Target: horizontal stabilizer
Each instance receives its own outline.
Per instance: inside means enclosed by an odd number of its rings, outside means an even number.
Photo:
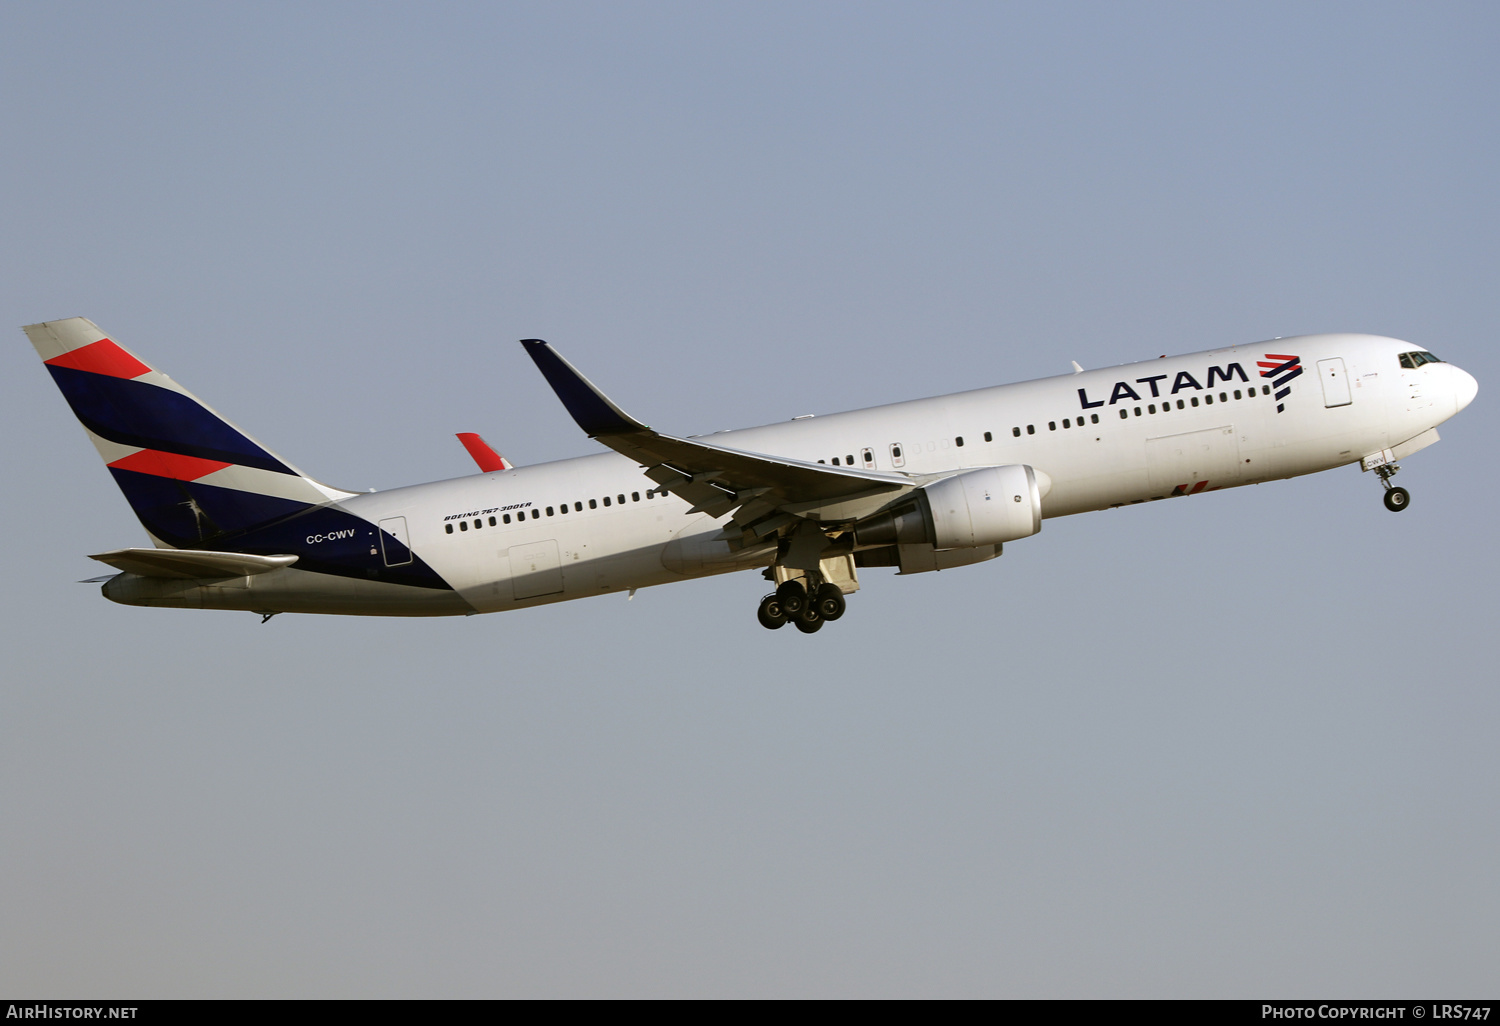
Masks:
[[[258,574],[292,565],[300,558],[295,555],[264,556],[241,553],[194,550],[146,548],[126,548],[89,556],[125,572],[147,577],[191,579],[198,578],[223,578]]]

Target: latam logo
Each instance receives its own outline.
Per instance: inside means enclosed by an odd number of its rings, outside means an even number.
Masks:
[[[1260,376],[1264,378],[1273,379],[1271,383],[1277,389],[1274,396],[1277,401],[1276,409],[1279,414],[1285,410],[1283,400],[1291,393],[1290,382],[1304,372],[1298,355],[1265,354],[1266,359],[1256,363],[1261,369]]]
[[[1143,377],[1130,382],[1117,380],[1107,401],[1111,406],[1123,400],[1142,401],[1143,397],[1141,393],[1149,389],[1150,397],[1159,397],[1165,394],[1175,395],[1184,390],[1189,389],[1197,391],[1212,390],[1219,381],[1227,384],[1236,379],[1247,384],[1248,378],[1241,364],[1236,362],[1223,366],[1211,366],[1207,368],[1205,386],[1189,371],[1179,371],[1174,375],[1166,374]],[[1085,387],[1077,390],[1082,409],[1090,409],[1107,405],[1104,399],[1090,401]],[[1146,386],[1139,391],[1132,387],[1135,383]],[[1163,384],[1168,378],[1172,378],[1169,393],[1167,385]]]
[[[1209,488],[1207,480],[1200,480],[1193,484],[1179,484],[1174,488],[1169,497],[1175,497],[1187,495],[1198,494],[1205,491],[1211,491],[1218,490],[1219,486]]]

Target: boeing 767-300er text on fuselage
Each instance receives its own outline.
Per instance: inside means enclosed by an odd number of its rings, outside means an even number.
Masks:
[[[403,616],[496,612],[757,567],[778,586],[759,603],[760,623],[810,632],[841,616],[860,567],[891,566],[906,574],[957,567],[998,557],[1003,544],[1038,533],[1044,519],[1314,473],[1356,462],[1378,474],[1389,510],[1404,510],[1410,495],[1390,482],[1398,461],[1438,440],[1437,426],[1470,404],[1478,389],[1473,376],[1406,342],[1356,333],[1301,336],[739,430],[685,438],[660,434],[623,412],[543,340],[521,343],[580,427],[612,451],[535,466],[512,467],[474,435],[460,436],[486,473],[368,494],[322,485],[266,449],[84,318],[69,318],[24,329],[155,545],[92,556],[120,571],[102,585],[106,598],[130,605]]]

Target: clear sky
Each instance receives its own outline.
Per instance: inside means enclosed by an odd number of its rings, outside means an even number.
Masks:
[[[1500,489],[1483,453],[1496,431],[1500,17],[1494,4],[52,4],[0,5],[0,314],[4,392],[7,570],[0,606],[0,993],[31,996],[1476,996],[1500,981],[1500,709],[1494,653]],[[1405,338],[1474,373],[1480,397],[1401,473],[1414,501],[1397,517],[1358,468],[1049,523],[991,564],[909,578],[868,570],[844,620],[813,636],[761,630],[752,615],[765,583],[751,573],[507,614],[431,621],[130,609],[73,582],[105,571],[85,554],[147,541],[18,326],[88,316],[288,459],[333,485],[384,488],[473,472],[453,432],[477,431],[522,465],[598,451],[573,425],[514,340],[548,338],[632,413],[674,434],[741,426],[1303,332],[1365,331]]]

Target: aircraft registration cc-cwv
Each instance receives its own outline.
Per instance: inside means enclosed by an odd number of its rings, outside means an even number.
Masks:
[[[274,454],[82,317],[24,329],[150,537],[152,547],[123,548],[91,556],[120,572],[100,580],[105,598],[131,605],[248,610],[267,618],[281,612],[416,616],[487,613],[635,589],[714,574],[758,568],[777,587],[759,602],[758,619],[769,629],[791,623],[808,634],[841,617],[862,567],[896,567],[901,575],[953,568],[997,558],[1004,544],[1037,534],[1045,519],[1299,476],[1358,462],[1381,480],[1387,509],[1403,511],[1410,494],[1390,481],[1401,460],[1438,440],[1437,427],[1475,399],[1474,377],[1408,342],[1357,333],[1301,336],[1065,375],[698,437],[662,435],[623,411],[543,340],[521,343],[580,428],[611,451],[534,466],[512,466],[474,435],[461,435],[481,474],[366,494],[325,486]]]

